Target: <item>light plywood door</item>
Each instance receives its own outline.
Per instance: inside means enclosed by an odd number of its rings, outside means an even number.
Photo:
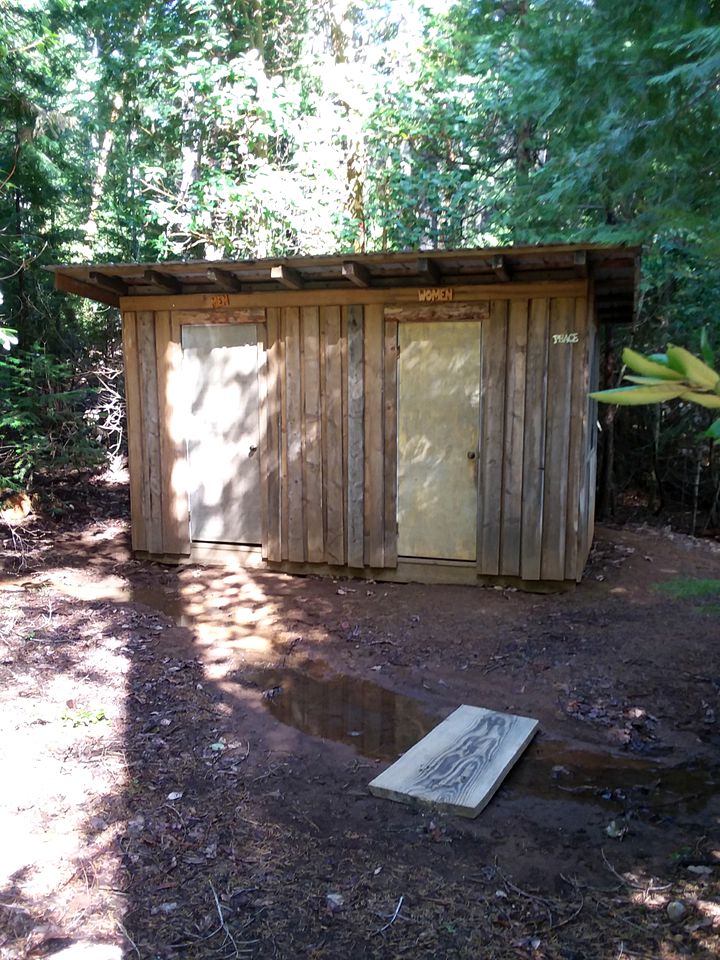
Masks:
[[[398,445],[398,553],[402,556],[474,561],[476,557],[477,517],[477,463],[479,416],[481,327],[478,322],[406,322],[399,324]]]
[[[252,324],[219,324],[215,325],[187,325],[182,328],[183,372],[191,414],[186,430],[190,489],[190,528],[192,540],[225,543],[259,544],[261,540],[261,502],[260,498],[258,365],[257,326]]]

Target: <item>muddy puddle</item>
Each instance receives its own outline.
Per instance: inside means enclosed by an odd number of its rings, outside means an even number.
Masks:
[[[720,768],[711,769],[697,764],[666,766],[626,756],[574,748],[561,741],[539,739],[533,743],[506,780],[506,788],[546,799],[566,799],[614,810],[650,811],[654,814],[671,816],[680,810],[694,812],[701,810],[720,789]]]
[[[351,745],[363,756],[379,759],[394,759],[423,737],[438,723],[440,718],[430,715],[418,701],[366,680],[330,673],[326,665],[318,661],[308,661],[299,669],[286,668],[249,671],[238,678],[242,684],[256,687],[267,710],[279,722],[296,728],[307,734]]]
[[[329,674],[325,665],[316,661],[297,669],[276,669],[251,672],[243,675],[241,683],[256,686],[264,705],[276,720],[308,734],[351,745],[364,757],[392,760],[407,750],[440,722],[440,717],[431,715],[415,700],[368,681],[342,675]],[[574,748],[560,741],[537,739],[528,749],[505,781],[505,789],[547,799],[568,799],[614,810],[650,811],[671,816],[679,809],[694,811],[701,810],[720,788],[720,771],[689,765],[667,767],[634,758]]]
[[[275,720],[309,735],[347,744],[359,754],[372,759],[393,760],[427,734],[443,717],[431,714],[420,701],[367,680],[334,673],[327,664],[317,660],[304,662],[301,669],[288,667],[237,671],[232,681],[257,691],[258,699]],[[633,811],[659,817],[702,810],[720,790],[720,768],[689,764],[669,766],[629,756],[580,749],[562,741],[544,739],[541,732],[505,780],[503,790],[550,800],[570,800],[616,811]],[[199,626],[193,603],[158,589],[106,584],[27,583],[16,582],[1,589],[30,589],[49,585],[79,600],[140,603],[172,619],[180,626],[191,628]],[[223,619],[221,609],[210,613],[211,620]],[[457,704],[451,703],[445,712],[449,713]]]

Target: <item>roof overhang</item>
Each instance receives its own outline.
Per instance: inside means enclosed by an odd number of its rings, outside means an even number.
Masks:
[[[467,285],[499,285],[588,278],[592,279],[599,322],[629,323],[634,317],[639,273],[640,247],[591,244],[556,245],[445,251],[428,250],[386,254],[319,256],[250,260],[172,261],[162,263],[88,264],[58,265],[46,267],[55,274],[55,288],[117,307],[124,296],[155,297],[159,295],[273,293],[290,290],[386,288]]]

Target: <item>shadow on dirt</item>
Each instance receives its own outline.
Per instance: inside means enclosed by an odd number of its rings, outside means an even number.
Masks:
[[[129,560],[117,538],[86,531],[5,588],[1,659],[6,744],[16,765],[2,809],[16,833],[0,891],[0,958],[42,957],[82,940],[120,947],[125,957],[156,958],[478,958],[613,958],[626,955],[713,956],[719,932],[713,899],[720,863],[709,839],[718,823],[717,772],[705,759],[643,758],[603,746],[610,699],[592,700],[597,717],[568,713],[567,647],[572,646],[575,687],[607,667],[588,624],[612,646],[627,644],[626,625],[638,622],[634,597],[531,598],[486,591],[338,583],[252,572],[162,568]],[[366,785],[379,769],[462,701],[517,709],[535,679],[529,713],[544,704],[543,733],[478,821],[435,815],[370,797]],[[700,621],[695,628],[698,675],[713,676],[710,650],[703,659]],[[636,701],[617,677],[617,712]],[[468,609],[490,627],[472,631]],[[660,741],[665,718],[659,717],[652,733]],[[676,616],[669,607],[643,618]]]

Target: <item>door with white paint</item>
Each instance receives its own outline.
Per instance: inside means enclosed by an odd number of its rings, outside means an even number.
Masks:
[[[399,324],[398,395],[398,554],[406,557],[474,561],[476,557],[477,531],[477,478],[479,419],[481,328],[480,322],[403,322]]]
[[[258,332],[255,324],[210,324],[182,326],[183,374],[191,415],[186,429],[189,478],[191,540],[221,543],[260,544],[261,539],[259,440]]]

